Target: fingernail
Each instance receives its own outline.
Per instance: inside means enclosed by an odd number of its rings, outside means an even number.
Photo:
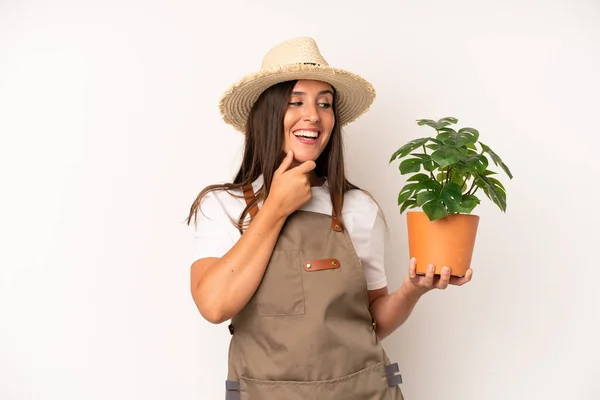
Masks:
[[[428,267],[428,271],[430,272],[434,272],[435,270],[435,265],[431,264]]]
[[[450,273],[450,268],[448,266],[444,266],[442,269],[442,274],[447,275],[451,274]]]
[[[416,263],[416,258],[414,257],[412,258],[411,259],[411,265],[415,265]]]

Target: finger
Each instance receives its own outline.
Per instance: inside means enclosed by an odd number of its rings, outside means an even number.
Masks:
[[[301,164],[297,167],[294,169],[301,173],[307,173],[311,171],[316,167],[316,163],[314,161],[310,160],[308,160]]]
[[[424,286],[428,288],[431,288],[433,284],[434,278],[435,269],[435,265],[431,264],[430,264],[427,269],[426,274],[422,282],[423,282]]]
[[[449,284],[451,276],[451,270],[449,267],[445,266],[442,269],[440,278],[438,282],[437,283],[437,288],[443,290],[447,288]]]
[[[417,278],[416,269],[416,258],[413,257],[410,262],[409,267],[409,277],[412,281],[413,280]]]
[[[472,279],[472,275],[473,273],[472,269],[468,269],[466,272],[464,277],[452,277],[450,280],[450,284],[453,285],[457,286],[461,286],[468,282]]]
[[[292,150],[290,150],[282,161],[278,169],[277,168],[277,172],[282,173],[288,170],[290,166],[291,166],[294,159],[294,154]]]

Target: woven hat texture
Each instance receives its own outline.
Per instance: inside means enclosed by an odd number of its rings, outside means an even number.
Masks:
[[[375,91],[371,84],[358,75],[346,70],[330,66],[321,53],[314,39],[309,37],[300,37],[283,42],[270,49],[264,57],[260,69],[243,77],[227,89],[220,99],[219,108],[225,122],[241,132],[245,132],[245,127],[250,110],[263,91],[273,85],[284,81],[306,79],[323,81],[332,85],[337,93],[337,107],[339,115],[339,124],[343,126],[355,120],[369,109],[375,98]]]

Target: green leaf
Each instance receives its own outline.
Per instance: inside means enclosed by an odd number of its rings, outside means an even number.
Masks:
[[[431,156],[432,160],[436,162],[442,169],[450,165],[457,163],[461,157],[461,153],[458,149],[451,147],[445,147],[437,150],[433,152]]]
[[[502,183],[498,180],[494,178],[489,178],[488,176],[488,178],[491,182],[495,184],[496,187],[501,188],[505,193],[506,191],[506,190]]]
[[[513,178],[512,174],[509,169],[508,167],[494,151],[482,142],[479,142],[482,148],[483,152],[487,152],[491,156],[492,160],[496,166],[500,166],[503,170],[509,177],[511,179]]]
[[[457,137],[458,133],[454,129],[446,127],[438,129],[438,132],[446,134],[450,134],[450,136],[452,136]]]
[[[455,167],[459,172],[464,173],[473,173],[478,172],[483,173],[487,168],[489,163],[487,159],[484,155],[478,154],[473,155],[469,156],[464,159],[459,161]]]
[[[446,217],[448,214],[446,209],[443,205],[434,202],[430,202],[422,207],[423,211],[428,217],[432,221],[442,218]]]
[[[400,210],[401,215],[404,211],[405,211],[410,208],[415,208],[416,206],[416,200],[412,199],[405,201]]]
[[[458,171],[454,169],[452,169],[450,173],[450,181],[455,183],[459,185],[459,186],[462,185],[463,181],[463,174]],[[448,172],[447,170],[443,170],[438,173],[436,177],[438,182],[445,182],[447,178]]]
[[[413,153],[412,156],[419,158],[423,160],[430,160],[431,158],[432,157],[428,154],[420,153]]]
[[[457,212],[457,208],[460,201],[462,197],[462,192],[461,187],[457,184],[452,182],[444,186],[440,194],[440,201],[444,203],[449,212],[449,213],[453,214]]]
[[[453,117],[446,117],[441,119],[440,120],[439,118],[438,123],[448,122],[446,123],[454,124],[458,123],[458,119],[457,119]]]
[[[437,168],[437,166],[431,159],[431,155],[426,154],[416,153],[417,154],[412,154],[412,155],[421,159],[422,161],[423,168],[427,171],[431,172]]]
[[[437,181],[430,178],[431,179],[423,181],[419,184],[416,190],[417,192],[424,189],[431,190],[437,192],[441,191],[442,187],[442,185],[438,182]]]
[[[426,125],[431,127],[437,130],[439,127],[437,122],[432,120],[426,119],[420,119],[422,120],[417,120],[417,124],[420,126]]]
[[[415,173],[420,171],[421,165],[423,161],[421,159],[417,158],[410,158],[401,162],[399,168],[402,175],[410,173]]]
[[[438,129],[438,132],[443,133],[451,133],[455,135],[459,134],[454,129],[445,127],[443,128]]]
[[[403,158],[411,152],[420,147],[426,144],[431,138],[421,138],[419,139],[415,139],[410,141],[401,147],[395,152],[393,154],[390,159],[390,163],[398,158]]]
[[[426,171],[431,172],[435,170],[438,166],[437,164],[432,161],[428,161],[423,163],[423,167]]]
[[[470,155],[472,155],[472,151],[465,146],[462,146],[458,148],[461,154],[461,158],[465,158],[469,156]]]
[[[398,205],[402,204],[405,201],[412,196],[414,192],[418,189],[419,183],[409,183],[404,186],[399,193],[398,200]]]
[[[446,127],[449,125],[457,123],[458,121],[456,118],[448,117],[438,120],[437,123],[438,131],[445,127]]]
[[[441,133],[435,138],[443,142],[444,145],[448,146],[459,147],[460,145],[457,138],[455,137],[450,133]]]
[[[443,128],[438,131],[440,132],[436,137],[436,139],[442,141],[444,144],[456,147],[464,147],[473,148],[476,150],[475,144],[479,137],[479,133],[476,129],[470,128],[461,128],[458,132],[450,128]]]
[[[432,142],[434,143],[432,144],[426,145],[425,147],[430,149],[432,150],[436,150],[445,145],[444,144],[441,140],[438,140],[434,138],[433,138],[428,139]]]
[[[462,191],[459,185],[455,183],[450,183],[442,188],[436,181],[437,185],[435,185],[436,189],[422,192],[417,195],[417,205],[423,208],[424,213],[426,208],[429,209],[434,216],[441,215],[440,210],[444,210],[444,216],[449,213],[453,214],[457,212],[457,208],[462,197]]]
[[[476,206],[480,204],[480,200],[474,195],[463,195],[459,205],[458,204],[457,211],[461,213],[470,214]]]
[[[398,197],[398,205],[400,205],[407,201],[412,196],[412,192],[401,192]]]
[[[458,137],[458,133],[454,130],[450,128],[443,128],[440,132],[436,137],[435,139],[441,141],[443,144],[450,145],[454,146],[457,142]]]
[[[451,175],[451,182],[456,183],[460,188],[461,186],[461,193],[462,191],[462,187],[464,180],[464,174],[463,174],[458,171],[452,170]]]
[[[438,193],[434,191],[426,191],[419,193],[417,196],[417,206],[421,207],[426,204],[430,202],[435,202],[438,197]]]
[[[421,173],[412,176],[405,181],[410,182],[423,182],[423,181],[431,179],[427,174]]]
[[[477,141],[479,137],[479,131],[473,128],[465,127],[467,128],[461,128],[458,132],[458,136],[461,147],[463,145],[473,144],[474,145]]]
[[[480,173],[476,173],[476,185],[482,188],[487,197],[495,203],[502,211],[506,212],[506,195],[505,191],[495,185],[486,175]]]

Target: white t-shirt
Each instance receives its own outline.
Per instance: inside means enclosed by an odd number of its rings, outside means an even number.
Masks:
[[[364,270],[368,290],[380,289],[388,285],[384,265],[384,251],[385,231],[383,219],[375,202],[365,193],[359,190],[352,190],[345,193],[342,215],[344,223]],[[230,250],[241,236],[238,230],[231,222],[232,217],[236,222],[246,205],[244,199],[235,197],[223,190],[218,190],[209,193],[204,197],[197,215],[197,221],[193,231],[193,260],[209,257],[221,257]],[[316,212],[331,216],[332,212],[332,204],[327,183],[322,186],[312,187],[312,199],[300,208],[302,210]],[[251,185],[256,193],[263,183],[262,176]],[[243,191],[239,190],[236,194],[241,196]]]

